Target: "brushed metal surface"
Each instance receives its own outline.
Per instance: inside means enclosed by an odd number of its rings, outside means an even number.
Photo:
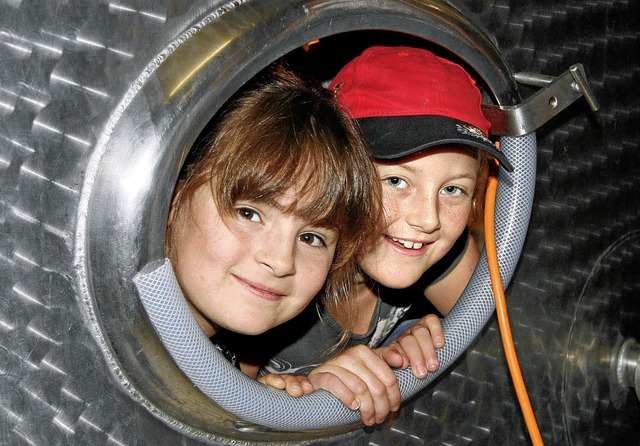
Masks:
[[[466,61],[478,70],[502,103],[514,94],[505,70],[558,75],[574,63],[582,63],[602,108],[595,117],[585,104],[575,104],[538,133],[539,154],[536,199],[524,255],[508,293],[513,330],[525,378],[546,444],[638,444],[635,433],[640,427],[640,405],[632,388],[616,386],[609,374],[610,357],[620,339],[639,335],[638,286],[640,197],[639,104],[637,97],[640,9],[637,1],[534,1],[452,0],[472,26],[424,29],[425,23],[442,23],[429,2],[397,1],[307,2],[307,10],[285,6],[299,2],[236,2],[192,1],[5,0],[0,3],[0,444],[52,444],[228,444],[231,431],[204,401],[185,401],[185,414],[170,414],[179,423],[169,424],[166,413],[147,399],[154,392],[146,374],[163,373],[146,369],[147,356],[165,355],[164,351],[114,351],[111,339],[121,326],[123,341],[145,342],[146,334],[132,332],[141,322],[138,302],[113,298],[117,310],[92,313],[94,290],[130,286],[111,276],[99,250],[90,252],[91,268],[86,279],[79,279],[78,238],[79,213],[88,173],[103,182],[88,166],[97,149],[104,146],[123,111],[132,119],[118,135],[144,150],[149,140],[166,138],[188,145],[191,130],[203,124],[206,112],[200,110],[180,129],[162,127],[178,117],[148,116],[156,127],[144,129],[143,113],[160,108],[171,89],[180,73],[153,71],[151,83],[141,82],[150,67],[159,66],[170,44],[209,15],[243,7],[248,20],[216,29],[216,36],[249,32],[273,4],[292,25],[288,29],[278,20],[258,26],[251,45],[237,46],[246,55],[219,68],[226,87],[201,99],[200,106],[222,100],[255,70],[309,38],[359,29],[393,30],[437,38],[455,53],[471,54]],[[319,439],[243,434],[238,443],[406,445],[527,444],[528,439],[507,370],[494,321],[450,373],[409,403],[387,425]],[[476,25],[486,31],[503,56],[492,66],[483,66],[484,56],[463,42]],[[137,239],[116,238],[124,256],[130,251],[144,257],[158,250]],[[91,230],[115,234],[123,214],[103,210],[105,219]],[[144,377],[121,372],[121,357],[139,362]],[[187,122],[194,102],[180,104],[178,97],[169,109]],[[166,212],[166,203],[157,202],[155,216]],[[138,87],[145,91],[144,98],[129,96]],[[139,101],[130,110],[123,107],[127,100]],[[212,428],[207,417],[213,416],[220,426]],[[168,160],[180,159],[184,154],[172,152]],[[110,305],[106,291],[100,305]],[[207,406],[200,414],[189,411]],[[119,314],[134,315],[127,321]]]

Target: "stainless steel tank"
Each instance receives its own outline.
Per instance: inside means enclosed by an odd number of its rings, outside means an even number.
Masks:
[[[256,72],[278,57],[297,58],[301,45],[318,38],[324,53],[315,60],[307,53],[303,64],[314,70],[332,70],[373,42],[430,45],[459,58],[483,80],[489,100],[507,107],[534,93],[535,87],[515,86],[513,73],[532,72],[556,76],[580,61],[603,108],[593,115],[584,102],[577,102],[538,131],[538,170],[533,211],[523,254],[507,294],[518,354],[540,427],[546,444],[635,444],[640,421],[638,346],[640,335],[640,217],[637,84],[640,29],[640,5],[633,1],[473,1],[469,0],[375,1],[131,1],[3,0],[0,8],[0,444],[410,444],[527,444],[528,437],[508,373],[495,321],[490,322],[464,356],[443,376],[412,400],[386,425],[365,429],[355,426],[316,432],[266,432],[244,427],[193,388],[160,345],[127,278],[159,252],[171,189],[180,165],[195,138],[222,103]]]

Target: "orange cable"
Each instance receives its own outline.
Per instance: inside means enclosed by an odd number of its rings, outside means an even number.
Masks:
[[[501,277],[497,255],[495,235],[495,207],[498,184],[498,177],[494,174],[490,174],[488,182],[485,199],[485,215],[484,219],[485,241],[485,248],[496,306],[497,317],[502,341],[508,366],[516,393],[533,446],[544,445],[539,429],[529,398],[519,364],[513,340],[508,314],[505,295]]]

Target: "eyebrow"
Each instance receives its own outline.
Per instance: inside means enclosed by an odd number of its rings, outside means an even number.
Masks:
[[[305,218],[304,215],[306,207],[305,206],[299,207],[301,200],[299,196],[289,205],[284,205],[279,202],[280,195],[274,195],[276,196],[261,200],[249,199],[249,201],[255,201],[271,207],[277,211],[281,212],[284,214],[293,215],[306,221],[307,224],[314,227],[334,231],[338,231],[338,227],[334,225],[327,219],[331,212],[328,210],[317,217],[316,221],[311,221]],[[310,202],[314,202],[317,198],[314,196]],[[324,221],[327,223],[320,223]]]
[[[390,167],[395,167],[411,173],[415,175],[421,175],[416,168],[402,163],[391,163],[375,161],[381,166]],[[473,174],[469,174],[463,171],[461,172],[456,172],[454,169],[454,173],[447,176],[448,179],[467,179],[475,181],[477,178],[477,173]]]
[[[477,177],[477,175],[470,175],[466,173],[460,173],[458,174],[454,174],[449,176],[450,179],[468,179],[474,181],[476,181]]]

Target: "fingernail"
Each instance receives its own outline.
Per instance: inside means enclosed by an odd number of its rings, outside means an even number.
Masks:
[[[423,378],[427,376],[427,372],[423,365],[419,365],[416,370],[418,377]]]
[[[428,366],[429,370],[433,371],[437,370],[438,366],[438,362],[436,360],[432,359],[431,358],[428,362]]]
[[[358,410],[360,406],[360,402],[358,400],[354,400],[351,404],[351,409],[356,410]]]
[[[434,339],[434,343],[436,347],[442,347],[444,344],[444,338],[439,336],[438,336]]]

